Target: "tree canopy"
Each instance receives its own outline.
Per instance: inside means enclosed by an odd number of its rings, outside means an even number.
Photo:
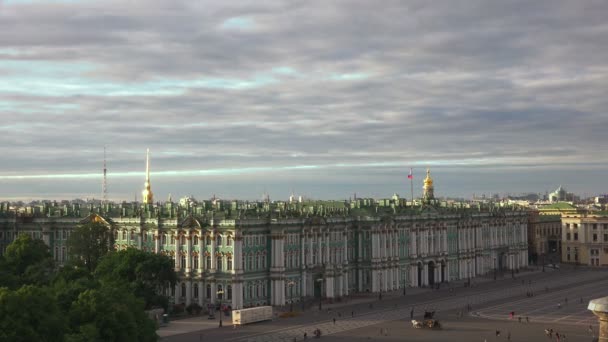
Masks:
[[[75,252],[71,251],[73,258],[61,267],[55,267],[48,248],[42,240],[33,239],[28,235],[20,235],[7,248],[5,255],[0,257],[0,341],[65,341],[69,342],[100,341],[157,341],[156,326],[146,313],[144,309],[161,306],[166,308],[168,301],[164,293],[169,286],[174,286],[177,279],[171,258],[134,249],[116,252],[104,250],[106,231],[97,225],[82,226],[79,235],[69,242],[73,243],[90,241],[98,247],[80,248]]]
[[[161,307],[166,309],[167,305],[166,297],[163,294],[165,290],[175,285],[177,281],[177,277],[172,260],[168,257],[163,255],[150,253],[132,248],[125,250],[109,253],[100,262],[95,272],[95,276],[101,281],[105,283],[117,283],[122,282],[126,283],[136,296],[144,299],[146,308]]]
[[[91,222],[78,226],[70,235],[67,242],[70,258],[75,261],[79,260],[83,262],[89,271],[94,271],[99,261],[111,248],[111,233],[107,226],[99,222]]]

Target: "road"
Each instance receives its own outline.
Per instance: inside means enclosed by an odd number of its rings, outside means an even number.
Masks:
[[[587,326],[590,322],[595,325],[592,315],[584,310],[584,304],[577,303],[583,295],[587,302],[593,296],[602,296],[602,288],[607,288],[606,272],[583,270],[564,269],[556,271],[539,272],[518,277],[517,279],[503,279],[495,282],[490,279],[477,280],[477,285],[471,288],[455,287],[451,290],[445,289],[441,290],[417,289],[407,296],[403,296],[397,293],[385,294],[382,300],[376,300],[371,303],[358,303],[337,308],[330,312],[309,311],[296,318],[289,318],[235,328],[217,328],[164,337],[162,341],[197,341],[211,339],[239,342],[287,342],[303,340],[304,333],[311,337],[314,329],[321,329],[324,340],[338,339],[342,336],[360,337],[357,331],[375,331],[382,326],[393,326],[398,322],[399,329],[409,324],[411,308],[415,308],[415,318],[419,319],[425,310],[435,310],[437,317],[445,322],[444,326],[453,327],[467,323],[473,326],[488,318],[502,320],[502,323],[490,321],[484,327],[506,325],[514,323],[508,321],[508,312],[515,311],[517,315],[525,313],[534,324],[543,322],[560,325],[570,323]],[[460,317],[460,314],[467,316],[469,304],[472,309],[469,314],[475,317]],[[561,298],[563,302],[561,309],[557,310],[557,303]],[[437,337],[444,334],[433,332],[429,337]],[[567,306],[564,300],[569,293],[571,297]],[[535,294],[531,299],[525,295],[531,292]],[[409,331],[410,335],[420,333]],[[356,313],[351,318],[351,312]],[[332,318],[336,318],[335,325]]]

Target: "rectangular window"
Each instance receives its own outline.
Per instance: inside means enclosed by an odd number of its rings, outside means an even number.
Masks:
[[[571,233],[568,232],[566,235],[566,239],[569,240],[571,240]]]
[[[574,233],[574,240],[577,241],[578,241],[578,233]]]
[[[604,242],[608,242],[608,234],[604,234],[603,237],[604,235]]]
[[[597,234],[593,234],[593,241],[596,242],[597,242],[598,236],[597,238]]]
[[[597,224],[594,223],[592,226],[593,230],[596,230],[597,228]]]
[[[578,224],[574,223],[576,224],[573,224],[573,228],[576,229],[578,228]]]

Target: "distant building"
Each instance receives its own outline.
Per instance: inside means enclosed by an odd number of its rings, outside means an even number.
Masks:
[[[573,202],[576,200],[576,196],[572,193],[567,192],[564,188],[560,185],[558,189],[548,195],[548,199],[551,203],[560,202]]]
[[[573,215],[584,211],[572,204],[567,202],[556,202],[546,205],[538,206],[538,211],[540,215],[560,216],[563,215]]]
[[[582,213],[580,214],[562,215],[562,262],[576,264],[592,266],[608,266],[608,212],[595,212],[586,214]]]
[[[561,215],[540,215],[537,210],[530,210],[528,218],[528,235],[529,255],[531,262],[535,263],[549,261],[547,260],[543,260],[545,256],[555,254],[559,256],[561,252],[561,242],[562,234]]]
[[[44,240],[57,262],[62,263],[67,260],[66,239],[77,225],[93,221],[105,224],[112,231],[115,249],[135,248],[167,255],[173,259],[180,281],[169,293],[175,303],[197,303],[203,306],[221,301],[237,308],[264,305],[281,305],[314,297],[337,298],[359,292],[384,292],[410,287],[421,287],[489,274],[496,271],[520,269],[528,264],[528,213],[523,208],[477,204],[472,207],[463,203],[440,203],[434,199],[433,181],[428,170],[424,185],[426,204],[414,207],[397,196],[386,200],[360,199],[349,201],[316,201],[272,202],[268,200],[256,202],[209,200],[197,202],[129,203],[94,205],[43,203],[18,215],[10,210],[0,211],[0,252],[21,232]],[[150,179],[147,174],[144,197],[150,201],[152,197]],[[224,297],[217,295],[221,289]]]

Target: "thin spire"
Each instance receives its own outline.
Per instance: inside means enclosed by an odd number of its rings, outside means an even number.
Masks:
[[[149,182],[149,164],[149,148],[147,148],[146,159],[146,182],[150,183]]]
[[[149,163],[149,149],[147,149],[146,156],[146,179],[144,189],[142,192],[142,199],[143,203],[148,204],[153,204],[153,194],[151,190],[150,176]]]
[[[108,203],[107,202],[107,176],[106,157],[106,146],[104,146],[104,152],[103,169],[103,173],[102,192],[102,204]]]

